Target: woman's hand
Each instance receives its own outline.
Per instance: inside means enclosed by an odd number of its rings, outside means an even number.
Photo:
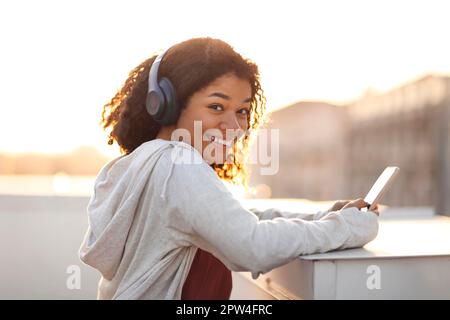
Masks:
[[[358,208],[360,210],[363,208],[367,208],[369,204],[362,199],[363,198],[358,198],[358,199],[350,201],[345,205],[341,208],[344,209],[354,207]],[[375,214],[379,215],[379,212],[378,205],[377,203],[370,211],[374,212]]]
[[[352,201],[350,200],[337,200],[333,205],[328,211],[336,211],[340,210],[346,205],[350,202]]]

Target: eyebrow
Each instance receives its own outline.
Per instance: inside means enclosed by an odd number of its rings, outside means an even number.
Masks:
[[[231,98],[225,94],[220,92],[215,92],[211,94],[207,97],[219,97],[226,100],[231,100]],[[243,103],[251,102],[251,98],[246,98],[248,99],[243,100]]]

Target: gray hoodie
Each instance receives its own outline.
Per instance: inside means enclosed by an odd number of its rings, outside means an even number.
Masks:
[[[204,160],[198,151],[186,143],[156,139],[143,144],[128,155],[124,155],[112,160],[103,167],[96,178],[94,191],[87,208],[89,226],[79,252],[80,260],[100,271],[102,276],[98,288],[98,299],[180,299],[183,285],[198,247],[210,252],[233,271],[250,271],[255,278],[302,255],[362,246],[376,237],[379,222],[374,212],[361,212],[354,207],[335,212],[320,212],[316,214],[289,213],[273,209],[262,211],[244,208]]]

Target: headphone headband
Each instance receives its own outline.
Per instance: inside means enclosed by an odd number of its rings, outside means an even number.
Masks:
[[[166,53],[167,53],[168,49],[158,55],[155,59],[150,69],[149,74],[148,88],[148,92],[154,91],[156,87],[157,89],[158,87],[158,74],[159,68],[161,61]]]
[[[176,101],[175,90],[169,79],[163,78],[158,81],[158,73],[161,62],[167,52],[170,48],[164,51],[156,57],[149,71],[148,84],[148,89],[146,103],[147,112],[151,115],[154,120],[163,125],[169,125],[175,123],[178,117],[179,111]]]

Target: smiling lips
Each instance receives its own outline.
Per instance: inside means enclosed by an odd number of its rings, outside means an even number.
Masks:
[[[224,140],[216,136],[212,135],[208,135],[207,137],[210,142],[211,140],[211,142],[223,145],[227,147],[231,147],[234,139],[230,140]]]

